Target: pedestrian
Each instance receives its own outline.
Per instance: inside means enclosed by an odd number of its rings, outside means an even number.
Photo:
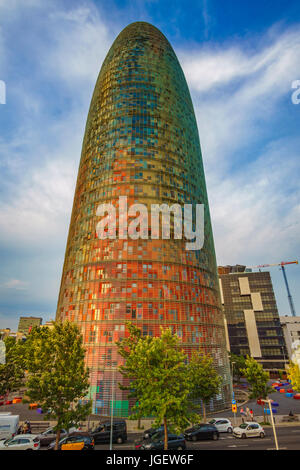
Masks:
[[[22,426],[21,430],[21,434],[26,434],[27,429],[27,425],[26,421],[25,421]]]
[[[242,418],[242,423],[244,423],[244,418],[246,415],[246,414],[243,408],[241,406],[240,410],[240,414]]]
[[[290,410],[289,415],[291,417],[295,416],[294,415],[292,411],[293,410]]]
[[[30,434],[31,434],[31,426],[30,421],[27,421],[27,433]]]
[[[246,408],[246,417],[249,418],[250,418],[250,410],[247,406]]]
[[[254,414],[252,409],[250,409],[249,414],[250,412],[251,421],[255,420],[254,419]]]

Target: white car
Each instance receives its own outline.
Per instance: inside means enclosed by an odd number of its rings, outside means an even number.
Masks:
[[[232,424],[230,420],[226,418],[214,418],[210,420],[209,423],[210,424],[214,425],[220,433],[224,432],[231,433],[233,432],[233,428]]]
[[[233,429],[233,433],[234,437],[241,438],[253,437],[257,437],[264,438],[265,436],[265,432],[261,425],[255,422],[246,422],[241,424]]]
[[[38,438],[38,436],[30,434],[19,434],[21,435],[17,435],[12,438],[4,440],[5,441],[0,441],[0,451],[3,450],[39,450],[40,446],[40,442]]]

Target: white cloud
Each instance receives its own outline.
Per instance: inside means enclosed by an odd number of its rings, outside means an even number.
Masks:
[[[282,79],[286,78],[292,71],[292,76],[298,72],[300,35],[298,29],[294,29],[275,36],[267,33],[260,45],[259,51],[253,52],[247,45],[247,43],[241,41],[240,45],[234,45],[214,47],[210,49],[206,45],[204,50],[202,49],[187,54],[186,51],[180,51],[178,55],[182,58],[181,63],[186,75],[188,81],[191,87],[199,92],[206,92],[217,86],[223,87],[228,84],[242,78],[248,79],[253,77],[257,74],[268,79],[265,84],[269,87],[268,81],[281,85]],[[260,95],[265,93],[266,88],[260,86],[262,82],[259,82],[256,92]]]
[[[59,10],[50,14],[51,25],[55,28],[55,36],[53,37],[54,45],[47,55],[44,56],[43,65],[45,68],[70,83],[75,80],[78,86],[78,81],[87,80],[94,84],[102,63],[109,48],[112,42],[108,29],[99,16],[97,9],[90,5],[87,7],[80,7],[73,10],[63,11]]]
[[[294,29],[275,35],[270,34],[262,39],[258,52],[252,52],[246,43],[225,46],[180,52],[181,62],[193,95],[202,146],[218,259],[222,264],[271,262],[291,255],[299,238],[299,184],[297,178],[299,139],[288,136],[277,136],[272,127],[275,118],[281,115],[281,102],[283,98],[290,102],[290,83],[299,77],[300,49],[300,33]],[[26,84],[15,81],[9,87],[23,107],[21,117],[11,140],[0,139],[1,165],[3,172],[1,187],[6,189],[0,204],[0,238],[2,247],[29,255],[22,262],[23,273],[18,275],[19,263],[12,261],[8,267],[3,265],[4,279],[16,280],[30,278],[26,299],[39,305],[49,301],[53,307],[49,315],[53,316],[58,291],[68,227],[84,129],[90,99],[101,64],[113,40],[110,30],[90,2],[86,2],[85,7],[64,9],[58,2],[42,20],[46,35],[33,28],[31,40],[36,42],[33,59],[37,71],[29,79],[30,93],[26,92]],[[51,84],[51,93],[57,89],[60,95],[55,113],[48,109],[56,99],[35,87],[37,75],[39,79]],[[34,5],[43,8],[43,3],[36,1]]]
[[[234,258],[236,262],[253,264],[255,258],[258,264],[275,262],[291,255],[291,252],[297,253],[297,247],[300,231],[300,190],[297,176],[299,167],[298,156],[293,144],[285,140],[274,142],[260,157],[257,161],[251,163],[237,174],[226,178],[212,189],[210,201],[212,207],[218,258],[220,263],[228,263]],[[287,152],[290,156],[288,164],[282,160],[282,155]],[[300,147],[300,138],[296,143]]]
[[[300,170],[299,155],[300,141],[289,115],[289,109],[295,111],[291,104],[291,83],[299,77],[300,49],[300,31],[295,28],[280,32],[275,27],[260,40],[259,48],[253,53],[249,43],[242,42],[220,48],[206,46],[194,52],[180,51],[181,61],[191,90],[196,112],[204,161],[218,264],[245,263],[249,265],[272,263],[299,258],[300,221],[300,193],[299,176]],[[273,270],[272,274],[275,284],[280,311],[285,314],[288,310],[282,277]],[[300,277],[296,268],[289,271],[296,306],[300,304],[300,296],[296,287]]]
[[[17,290],[26,290],[28,286],[28,282],[26,282],[16,279],[12,279],[0,285],[1,288]]]

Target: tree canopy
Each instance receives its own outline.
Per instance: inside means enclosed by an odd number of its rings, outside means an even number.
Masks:
[[[130,389],[137,402],[132,411],[131,419],[136,419],[142,416],[151,416],[155,417],[154,427],[159,427],[163,422],[164,428],[164,448],[167,449],[167,435],[169,431],[181,432],[191,422],[199,422],[199,415],[195,412],[198,408],[195,404],[195,400],[201,399],[205,404],[219,391],[221,380],[214,368],[212,358],[198,353],[194,353],[189,364],[187,355],[183,352],[180,341],[177,335],[172,335],[171,330],[161,328],[161,335],[157,337],[143,336],[138,328],[128,323],[129,336],[118,343],[118,352],[126,360],[125,364],[119,367],[120,372],[129,379],[128,389]]]
[[[210,356],[198,352],[194,352],[188,365],[187,370],[188,379],[190,383],[190,396],[192,403],[200,399],[203,404],[203,415],[204,423],[206,420],[206,409],[205,405],[219,392],[222,379],[214,367],[213,360]]]
[[[288,378],[291,382],[293,389],[294,389],[298,392],[300,392],[300,368],[298,364],[291,361],[289,365],[287,374]]]
[[[272,388],[268,385],[269,377],[269,373],[264,370],[261,364],[260,364],[253,358],[247,356],[245,364],[245,368],[243,369],[243,373],[251,387],[250,398],[256,399],[261,398],[266,399],[269,393],[272,392]]]
[[[26,365],[27,372],[26,379],[26,394],[30,400],[36,401],[40,406],[45,414],[45,419],[56,420],[57,444],[60,436],[60,429],[75,426],[89,414],[91,410],[90,404],[82,401],[87,394],[89,385],[89,370],[85,367],[84,358],[85,351],[82,344],[82,337],[78,328],[74,323],[67,322],[61,323],[53,323],[53,328],[34,328],[28,337],[25,346],[23,359]]]
[[[23,364],[19,360],[23,346],[23,343],[20,341],[16,341],[16,338],[12,337],[8,337],[3,340],[5,347],[5,362],[0,364],[0,395],[7,395],[12,392],[17,390],[23,385],[24,379],[24,368]]]

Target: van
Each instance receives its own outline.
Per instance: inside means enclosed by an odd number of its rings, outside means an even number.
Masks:
[[[19,426],[19,415],[13,415],[10,413],[0,413],[0,440],[11,438],[15,436],[17,434]]]
[[[111,425],[111,421],[106,421],[99,424],[91,433],[95,441],[95,444],[106,443],[110,443]],[[115,420],[113,423],[113,427],[112,438],[113,442],[120,444],[127,440],[127,429],[125,420]]]

